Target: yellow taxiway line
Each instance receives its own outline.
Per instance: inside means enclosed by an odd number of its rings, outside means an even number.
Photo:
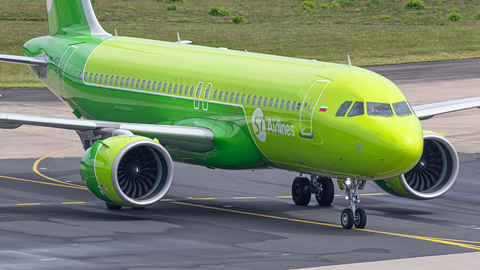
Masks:
[[[380,234],[395,236],[405,238],[415,239],[420,240],[449,245],[471,249],[480,250],[480,242],[471,241],[463,240],[458,240],[438,238],[404,234],[395,233],[380,231],[364,229],[360,229],[352,228],[354,230],[362,231]],[[175,201],[170,203],[188,206],[198,207],[208,209],[239,214],[262,217],[267,218],[286,221],[302,223],[318,225],[338,228],[342,228],[342,226],[334,224],[313,221],[298,219],[294,219],[278,216],[268,215],[236,210],[222,208],[195,204],[183,202]]]
[[[72,147],[57,151],[51,153],[42,157],[35,161],[34,165],[33,166],[33,171],[40,176],[49,180],[60,183],[63,185],[68,186],[70,186],[86,190],[86,188],[82,186],[76,184],[66,183],[62,181],[46,176],[43,174],[39,172],[37,168],[39,163],[43,160],[53,155],[71,150],[77,148],[81,147],[83,145],[78,145]]]
[[[163,199],[160,201],[170,201],[170,203],[188,206],[200,207],[202,208],[220,211],[266,218],[294,222],[318,225],[338,228],[342,228],[342,226],[334,224],[313,221],[298,219],[294,219],[278,216],[268,215],[230,209],[221,208],[217,207],[200,205],[167,199]],[[420,240],[438,243],[471,249],[480,250],[480,242],[461,240],[438,238],[404,234],[395,233],[372,230],[364,229],[360,229],[352,228],[355,230],[394,236]],[[86,190],[88,189],[86,187],[75,184],[68,183],[46,176],[38,171],[38,164],[43,160],[53,155],[71,150],[82,146],[80,145],[53,152],[36,160],[33,166],[33,171],[40,176],[57,183],[37,181],[0,175],[0,178],[44,184],[77,189]],[[235,200],[245,200],[256,199],[256,197],[231,197]],[[41,203],[22,203],[17,206],[30,206],[41,205]],[[62,202],[60,204],[66,205],[83,204],[86,202]],[[383,193],[372,193],[368,194],[360,194],[363,196],[376,196],[383,195]],[[215,198],[188,198],[191,200],[215,200]],[[274,196],[277,198],[291,198],[291,196]]]

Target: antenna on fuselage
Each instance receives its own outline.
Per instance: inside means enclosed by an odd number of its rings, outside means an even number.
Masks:
[[[185,40],[182,41],[178,32],[177,31],[177,35],[178,41],[174,43],[183,44],[191,44],[192,42],[193,41]]]
[[[352,66],[351,61],[349,55],[347,55],[348,61],[348,65],[351,69]]]
[[[117,38],[118,38],[117,30],[115,28],[114,30],[116,39]]]

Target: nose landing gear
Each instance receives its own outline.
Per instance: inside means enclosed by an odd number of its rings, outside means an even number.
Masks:
[[[367,219],[366,214],[364,209],[355,207],[360,202],[359,198],[356,194],[357,189],[362,190],[366,184],[366,180],[359,180],[347,178],[341,180],[343,184],[340,188],[345,188],[346,194],[345,198],[349,201],[349,208],[345,208],[342,212],[341,217],[341,224],[344,229],[351,229],[354,224],[356,228],[362,229],[365,227]]]

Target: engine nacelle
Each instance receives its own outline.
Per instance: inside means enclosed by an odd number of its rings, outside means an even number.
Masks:
[[[82,179],[85,184],[90,191],[99,198],[109,203],[126,206],[135,207],[144,207],[160,200],[168,191],[172,183],[173,177],[173,163],[169,154],[165,148],[156,141],[140,136],[116,136],[96,141],[84,154],[81,161],[80,171]]]
[[[424,145],[422,157],[415,167],[400,176],[374,181],[379,187],[390,194],[407,198],[423,200],[432,199],[440,196],[449,190],[455,181],[458,174],[459,166],[459,161],[457,153],[451,143],[442,136],[432,132],[424,131]]]

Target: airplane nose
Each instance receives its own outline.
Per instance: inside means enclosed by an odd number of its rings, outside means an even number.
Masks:
[[[385,173],[391,174],[392,177],[404,173],[414,167],[421,158],[423,150],[423,133],[420,125],[413,125],[391,126],[378,134],[377,139],[377,151],[378,158],[383,164],[385,168]]]

